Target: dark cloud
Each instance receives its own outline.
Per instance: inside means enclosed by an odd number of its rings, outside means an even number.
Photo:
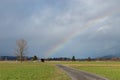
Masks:
[[[0,1],[0,38],[0,51],[1,49],[0,55],[13,55],[16,44],[16,40],[23,38],[27,40],[29,48],[28,49],[29,54],[28,55],[30,56],[35,54],[42,57],[45,57],[46,53],[50,51],[55,46],[56,48],[62,45],[62,48],[58,49],[57,51],[53,51],[53,52],[49,54],[54,54],[51,56],[72,56],[74,55],[79,57],[98,56],[102,55],[119,53],[119,43],[120,39],[119,36],[120,32],[119,31],[120,19],[119,0],[108,0],[104,1],[104,0],[99,1],[93,0],[88,1],[82,0],[76,0],[62,1],[64,0],[59,1],[53,0],[54,1],[44,0],[38,0],[34,1],[26,0],[14,0],[8,1],[4,0]]]

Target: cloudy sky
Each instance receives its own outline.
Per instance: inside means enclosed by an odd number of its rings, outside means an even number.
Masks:
[[[112,54],[116,54],[120,53],[120,4],[119,6],[120,0],[0,0],[0,55],[14,55],[16,47],[16,41],[20,39],[24,39],[26,40],[28,44],[27,55],[30,56],[36,55],[40,57],[70,57],[74,55],[75,56],[79,58],[89,57],[95,57]]]

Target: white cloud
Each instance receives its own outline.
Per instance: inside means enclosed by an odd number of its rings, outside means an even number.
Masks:
[[[99,32],[106,33],[109,28],[109,26],[103,26],[99,28],[95,31]]]

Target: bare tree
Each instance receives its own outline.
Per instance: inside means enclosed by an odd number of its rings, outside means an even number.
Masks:
[[[16,53],[15,53],[21,62],[22,63],[24,55],[27,54],[25,52],[27,48],[27,41],[23,39],[20,39],[16,41],[17,46]]]

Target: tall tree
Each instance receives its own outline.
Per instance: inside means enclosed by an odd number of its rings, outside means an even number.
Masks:
[[[88,57],[88,61],[91,61],[91,57]]]
[[[75,61],[76,60],[74,55],[72,58],[72,61]]]
[[[38,60],[37,56],[35,56],[37,55],[33,56],[33,60]]]
[[[20,60],[21,62],[22,63],[24,55],[27,54],[25,52],[27,48],[27,41],[23,39],[20,39],[16,41],[17,46],[16,53],[15,53]]]

